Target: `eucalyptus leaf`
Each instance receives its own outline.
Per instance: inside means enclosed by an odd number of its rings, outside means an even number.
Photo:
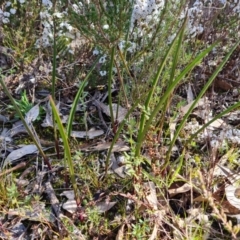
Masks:
[[[4,162],[4,166],[8,165],[6,164],[11,164],[15,161],[18,160],[23,157],[30,154],[38,153],[38,148],[33,144],[29,144],[31,145],[27,145],[20,148],[11,152],[7,157]]]
[[[39,115],[40,110],[39,105],[38,103],[37,105],[36,105],[29,110],[26,115],[25,118],[26,123],[30,124],[30,123],[35,121]]]

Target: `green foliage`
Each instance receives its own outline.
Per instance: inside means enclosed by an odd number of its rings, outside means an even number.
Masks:
[[[3,79],[3,74],[2,76],[0,72],[0,83],[2,87],[3,88],[5,93],[8,97],[10,100],[12,105],[17,113],[17,114],[20,118],[22,120],[23,124],[27,131],[29,135],[38,149],[39,153],[40,153],[44,160],[44,163],[49,167],[47,168],[51,169],[51,166],[48,159],[45,154],[39,142],[38,143],[38,139],[35,134],[35,133],[31,127],[26,121],[23,115],[15,101],[12,96]]]
[[[20,108],[19,109],[24,116],[25,116],[28,111],[34,106],[33,103],[29,102],[28,95],[27,97],[26,90],[24,90],[21,94],[21,99],[19,100],[15,100],[16,105]],[[9,109],[13,109],[14,111],[14,106],[10,105],[8,107]],[[20,118],[21,117],[16,114],[15,116],[16,118]]]
[[[15,183],[13,181],[11,185],[12,186],[10,186],[6,188],[7,192],[7,196],[10,202],[8,203],[12,206],[18,206],[19,202],[18,203],[19,192],[17,187]]]
[[[131,236],[135,237],[137,239],[147,239],[148,237],[151,233],[150,223],[149,220],[144,219],[146,220],[139,219],[137,223],[133,224],[132,225],[132,229]]]
[[[184,127],[196,105],[209,88],[240,42],[239,41],[231,48],[227,45],[227,53],[209,78],[185,115],[180,117],[179,109],[187,103],[181,101],[172,107],[172,100],[178,86],[189,80],[195,67],[200,65],[204,58],[221,44],[221,42],[207,43],[203,44],[201,40],[192,40],[186,36],[188,23],[188,18],[179,18],[189,1],[165,1],[157,19],[144,23],[144,17],[138,22],[132,22],[132,16],[134,1],[124,0],[103,1],[99,0],[67,1],[53,1],[53,8],[49,9],[49,18],[47,23],[40,16],[48,7],[38,1],[28,1],[24,6],[17,1],[12,1],[12,6],[17,9],[16,17],[11,16],[9,23],[3,26],[5,36],[3,41],[4,45],[15,51],[16,55],[15,61],[17,66],[22,72],[26,70],[24,64],[36,58],[37,52],[39,58],[51,59],[52,65],[51,78],[51,94],[49,98],[53,112],[54,134],[57,144],[59,132],[63,142],[65,167],[69,173],[78,206],[85,207],[87,218],[86,223],[81,223],[79,227],[85,231],[86,236],[103,233],[107,235],[112,226],[122,226],[129,239],[148,239],[153,231],[153,224],[159,220],[147,198],[149,193],[144,190],[144,182],[153,182],[157,190],[156,197],[159,202],[165,201],[166,205],[170,210],[167,190],[179,181],[179,175],[183,176],[180,180],[187,183],[185,176],[197,176],[196,172],[209,164],[203,161],[196,136],[217,119],[234,110],[240,106],[239,102],[235,104],[216,116],[204,125],[196,132],[190,136],[184,134]],[[104,177],[98,159],[98,155],[90,154],[86,157],[74,144],[70,145],[70,137],[78,103],[85,101],[86,87],[90,80],[97,81],[99,77],[97,71],[108,86],[108,100],[110,113],[111,127],[108,141],[112,142],[107,154]],[[67,124],[64,128],[55,104],[60,80],[63,74],[68,80],[70,73],[61,70],[76,63],[87,65],[81,69],[83,77],[77,74],[77,78],[80,82],[79,87],[71,108]],[[121,211],[116,211],[126,217],[120,224],[115,218],[111,224],[108,214],[100,214],[98,209],[89,205],[94,193],[100,189],[104,189],[111,199],[112,190],[117,195],[126,199],[118,201]],[[46,164],[51,168],[46,156],[38,142],[36,135],[24,120],[24,116],[33,106],[24,91],[20,100],[14,100],[6,86],[1,75],[0,83],[11,102],[10,108],[16,112],[16,117],[20,118],[44,159]],[[126,179],[119,180],[114,174],[109,175],[110,162],[113,146],[122,137],[130,147],[130,151],[125,153]],[[171,235],[176,229],[181,233],[186,230],[188,236],[192,239],[200,239],[204,234],[204,226],[197,222],[189,231],[186,222],[181,226],[173,225],[179,220],[177,214],[170,211],[160,220],[171,229]],[[3,191],[1,197],[6,201],[9,197],[11,206],[18,206],[20,197],[16,185],[12,183],[6,187],[0,186]],[[121,123],[117,122],[113,113],[113,102],[123,105],[129,110]],[[41,40],[37,49],[36,44],[43,32],[42,27],[49,24],[49,44],[44,48]],[[87,55],[80,51],[86,46],[78,45],[76,52],[72,51],[70,63],[68,54],[69,46],[73,41],[87,43]],[[172,150],[179,136],[183,139],[181,149],[177,158],[172,161]],[[127,213],[125,201],[131,199],[131,195],[134,200],[134,211]],[[192,169],[190,165],[185,161],[189,151],[196,164],[196,169]],[[236,164],[238,153],[232,153],[227,157],[231,164]],[[112,95],[112,83],[119,86],[118,96]],[[89,57],[89,53],[93,48],[99,52],[99,57]],[[220,154],[224,153],[232,146],[226,141],[227,147],[218,150]],[[69,232],[74,230],[73,223],[65,221]],[[171,123],[177,121],[176,127],[173,136],[170,127]],[[80,117],[87,126],[87,111]],[[69,12],[61,17],[59,13],[62,8]],[[231,26],[238,27],[237,22],[233,18]],[[77,182],[80,178],[82,185],[78,189]],[[72,30],[68,32],[67,27],[70,22]],[[80,190],[84,200],[80,203]],[[145,212],[141,211],[141,207],[148,208]],[[30,199],[25,199],[26,204],[30,204]],[[172,220],[167,223],[168,214]],[[224,21],[220,20],[220,25],[224,25]],[[28,18],[31,11],[32,16]],[[131,194],[127,196],[126,192]]]
[[[115,1],[112,3],[109,1],[104,2],[95,0],[90,2],[83,0],[85,1],[80,2],[76,1],[74,2],[79,10],[75,11],[74,12],[73,8],[69,8],[69,17],[70,23],[74,26],[92,42],[106,49],[109,49],[109,44],[115,43],[128,31],[129,25],[129,20],[131,15],[132,1],[126,0],[119,1]],[[108,26],[109,30],[105,28],[104,26]],[[107,31],[107,34],[104,33]]]
[[[70,176],[74,191],[76,201],[78,206],[79,206],[80,202],[80,198],[77,186],[75,177],[73,161],[72,159],[71,152],[68,140],[68,136],[63,126],[57,109],[51,96],[49,98],[53,112],[54,118],[55,119],[58,126],[59,131],[63,141],[64,147],[64,160],[66,164],[65,165],[69,168],[69,172]]]
[[[25,116],[27,112],[33,108],[34,104],[31,102],[30,102],[28,97],[26,93],[26,90],[24,90],[21,94],[21,99],[19,100],[15,100],[16,105],[17,105],[23,116]],[[39,115],[36,120],[38,120],[39,121],[44,114],[45,112],[44,107],[43,109],[40,105],[40,111]],[[8,105],[8,108],[12,110],[15,110],[13,105]],[[15,114],[15,118],[20,119],[20,116],[17,114]]]

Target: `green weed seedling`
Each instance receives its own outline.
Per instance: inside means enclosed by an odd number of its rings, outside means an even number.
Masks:
[[[26,93],[26,90],[24,90],[21,94],[21,99],[19,100],[15,100],[15,102],[24,117],[33,107],[35,105],[31,102],[30,102],[28,97]],[[40,112],[37,118],[35,119],[38,121],[40,120],[44,113],[44,109],[40,106],[39,108]],[[15,109],[13,105],[9,105],[8,108],[12,110],[16,110]],[[20,119],[20,117],[17,112],[14,117],[17,119]]]
[[[13,181],[11,185],[12,186],[10,186],[6,188],[7,190],[7,195],[10,202],[8,203],[12,206],[17,206],[18,208],[19,203],[18,201],[19,193],[18,189],[15,183]]]
[[[151,232],[150,224],[148,220],[145,220],[139,219],[137,223],[136,224],[132,224],[132,236],[133,236],[137,239],[143,239],[147,238],[147,237]]]
[[[33,107],[33,103],[30,102],[26,93],[26,90],[24,90],[21,94],[21,99],[19,100],[15,100],[16,105],[20,108],[19,109],[24,116],[25,116],[28,111]],[[8,108],[12,110],[15,110],[13,105],[9,105]],[[15,117],[16,118],[20,119],[20,117],[16,112]]]

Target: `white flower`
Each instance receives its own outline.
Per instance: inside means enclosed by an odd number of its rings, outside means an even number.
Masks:
[[[10,13],[9,12],[5,12],[4,11],[3,16],[8,17],[10,17]]]
[[[47,18],[45,19],[47,19],[51,17],[51,16],[48,11],[44,11],[39,13],[41,19]]]
[[[63,27],[67,28],[67,30],[71,32],[73,29],[73,28],[69,23],[65,22],[61,22],[60,25],[61,28],[65,28]]]
[[[105,71],[100,71],[100,75],[103,76],[104,76],[108,73]]]
[[[226,0],[220,0],[221,4],[225,5],[226,4]]]
[[[131,46],[127,48],[127,51],[131,53],[133,53],[135,51],[137,46],[136,47],[136,43],[132,42],[129,42]]]
[[[61,22],[59,26],[62,28],[65,27],[65,22]]]
[[[9,1],[7,2],[6,2],[5,6],[7,7],[11,6],[12,3]]]
[[[93,55],[98,55],[99,53],[99,51],[95,48],[93,52]]]
[[[73,55],[74,55],[74,51],[71,49],[69,49],[68,52]]]
[[[119,49],[122,51],[124,49],[126,42],[123,40],[119,42],[118,45]]]
[[[26,3],[25,2],[25,0],[18,0],[20,4]]]
[[[67,30],[71,32],[73,29],[73,28],[70,24],[66,23],[65,26],[67,29]]]
[[[108,28],[109,30],[109,26],[110,25],[107,24],[103,25],[103,29],[107,30]]]
[[[171,44],[175,37],[176,37],[176,33],[174,33],[174,34],[168,37],[167,44]]]
[[[52,7],[52,2],[49,0],[42,0],[42,4],[47,7],[51,7],[50,8]]]
[[[99,59],[99,63],[103,63],[106,62],[106,55],[104,55]]]
[[[14,15],[16,13],[16,9],[12,8],[10,9],[10,13]]]
[[[117,74],[115,73],[117,73],[117,68],[115,67],[112,68],[113,73]]]
[[[56,13],[52,14],[58,18],[62,18],[63,17],[63,13],[58,12],[54,12]]]
[[[11,21],[7,18],[3,18],[2,21],[2,22],[6,24],[10,22]]]
[[[78,4],[72,4],[72,10],[77,13],[80,14],[81,14],[81,10],[83,10],[83,3],[81,2],[76,3]]]

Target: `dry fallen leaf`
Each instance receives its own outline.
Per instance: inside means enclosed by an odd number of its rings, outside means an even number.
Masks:
[[[73,131],[71,132],[71,136],[77,138],[84,138],[93,139],[104,134],[104,131],[102,130],[91,130],[87,131]]]
[[[67,200],[62,206],[62,208],[72,214],[76,211],[77,207],[76,200]]]
[[[104,201],[103,201],[96,203],[96,205],[95,206],[99,213],[104,213],[110,209],[117,203],[116,201],[110,202]],[[76,200],[67,200],[62,206],[62,208],[72,214],[76,211],[77,207]]]
[[[118,231],[117,235],[115,239],[116,240],[124,240],[124,228],[126,224],[124,224],[126,223],[122,224]]]
[[[194,107],[195,108],[199,107],[204,106],[208,103],[209,103],[209,101],[205,96],[203,99],[202,97]],[[190,108],[194,102],[193,100],[192,102],[191,102],[185,106],[181,107],[180,110],[183,115],[185,115]]]
[[[193,188],[192,187],[190,184],[186,183],[185,184],[178,188],[174,189],[170,189],[168,190],[170,197],[172,197],[180,193],[184,193],[189,191]]]
[[[192,90],[191,84],[189,83],[188,82],[187,96],[187,102],[190,103],[194,100],[194,96]]]
[[[213,194],[214,198],[220,202],[221,202],[221,206],[225,213],[229,215],[238,215],[240,212],[240,200],[238,195],[239,193],[239,187],[237,186],[240,179],[240,175],[236,173],[235,173],[226,167],[222,166],[223,165],[218,164],[213,174],[215,176],[224,176],[231,183],[229,184],[225,183],[225,187],[223,184],[224,192],[223,194],[221,194],[221,188],[215,190]],[[226,195],[226,200],[223,199],[224,195]],[[219,192],[220,194],[217,193]]]
[[[117,104],[113,103],[112,106],[113,115],[115,120],[116,120],[120,123],[121,122],[125,119],[126,113],[127,115],[128,110],[124,108]],[[94,103],[97,106],[101,108],[102,112],[106,114],[106,115],[110,117],[111,115],[110,111],[110,107],[107,105],[99,101],[95,100]]]
[[[102,201],[97,203],[96,203],[95,207],[96,207],[99,213],[104,213],[111,209],[117,202],[115,201],[110,202],[106,201]]]
[[[111,144],[111,142],[104,142],[106,143],[101,143],[90,146],[83,148],[81,148],[81,151],[87,151],[87,152],[91,151],[91,152],[95,151],[99,151],[108,150],[110,148]],[[119,141],[115,143],[113,147],[112,152],[119,152],[128,151],[130,150],[129,146],[127,146],[123,141]]]
[[[7,157],[4,162],[3,168],[4,167],[8,164],[10,164],[26,155],[33,154],[33,153],[37,153],[38,151],[37,147],[35,146],[37,145],[32,144],[28,145],[27,145],[20,148],[11,152]]]
[[[239,192],[240,188],[238,188],[232,185],[227,185],[225,188],[226,197],[229,203],[240,210],[240,203]]]
[[[148,183],[144,183],[144,187],[147,193],[149,193],[146,197],[147,200],[149,204],[154,210],[158,210],[158,201],[157,197],[155,184],[152,182],[146,182]]]
[[[28,125],[37,119],[38,116],[40,111],[39,106],[38,104],[33,107],[26,113],[25,120]]]

